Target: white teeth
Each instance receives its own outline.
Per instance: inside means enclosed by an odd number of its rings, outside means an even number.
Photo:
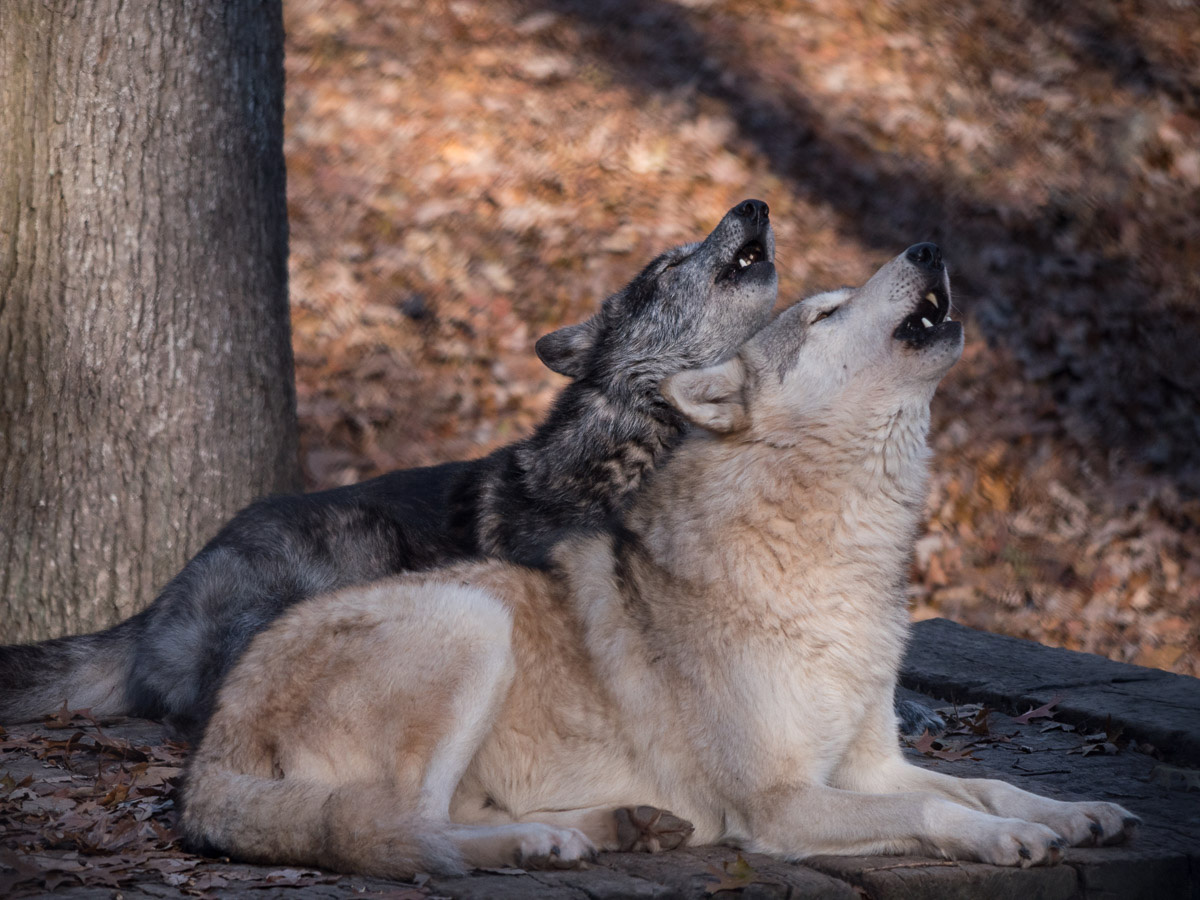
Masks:
[[[744,259],[739,259],[739,263],[740,267],[744,268],[750,265],[749,261],[743,258]]]
[[[924,299],[932,304],[936,307],[939,305],[937,299],[934,294],[931,292],[926,294]]]
[[[926,318],[921,319],[923,325],[927,328],[932,328],[933,326],[930,320]]]

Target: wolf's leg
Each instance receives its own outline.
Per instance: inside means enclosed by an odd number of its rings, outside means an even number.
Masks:
[[[182,824],[188,843],[254,861],[319,865],[341,870],[398,877],[429,869],[451,871],[470,865],[573,863],[589,855],[592,846],[580,832],[537,823],[474,829],[449,822],[449,798],[500,709],[514,676],[510,614],[498,600],[481,590],[455,585],[415,585],[389,581],[316,599],[295,609],[258,637],[229,676],[188,776]]]
[[[913,766],[902,759],[880,767],[875,780],[889,791],[929,791],[954,802],[998,816],[1023,819],[1049,826],[1073,846],[1122,842],[1132,835],[1141,821],[1126,809],[1116,804],[1103,801],[1062,801],[1041,796],[996,779],[959,778]]]
[[[515,676],[508,613],[495,600],[486,597],[494,609],[479,609],[477,599],[459,587],[439,586],[423,589],[422,605],[430,605],[429,591],[438,591],[437,606],[443,616],[455,601],[463,604],[462,614],[453,621],[458,645],[422,662],[422,680],[434,676],[439,684],[456,683],[453,692],[423,701],[440,703],[445,711],[438,736],[427,758],[421,779],[419,809],[423,817],[442,824],[441,831],[455,845],[467,865],[477,867],[509,865],[567,867],[594,856],[595,849],[586,836],[572,827],[537,821],[482,825],[452,823],[450,810],[455,791],[479,747],[492,728]],[[426,612],[421,613],[415,640],[426,645],[432,640]],[[393,641],[393,652],[407,653],[419,658],[421,650],[409,644],[409,634]],[[495,611],[503,614],[503,621],[496,621]]]
[[[515,865],[532,868],[569,868],[577,866],[582,860],[595,861],[596,849],[584,833],[572,827],[559,827],[542,822],[523,822],[503,825],[448,825],[444,832],[455,845],[468,865],[475,867],[491,867]]]
[[[676,849],[690,837],[695,829],[691,823],[664,810],[647,805],[614,807],[606,805],[583,809],[534,811],[520,817],[519,821],[528,823],[536,822],[563,828],[575,829],[583,833],[598,850],[630,852],[657,852]]]
[[[420,812],[431,820],[446,823],[443,832],[450,838],[468,865],[478,867],[517,865],[529,867],[569,867],[594,857],[595,848],[585,835],[568,823],[559,824],[537,817],[525,817],[516,823],[503,814],[490,817],[488,824],[462,824],[451,821],[451,805],[456,790],[477,750],[491,730],[514,678],[513,659],[509,637],[510,623],[490,623],[473,608],[464,615],[472,630],[481,626],[480,635],[489,637],[486,646],[461,647],[446,659],[461,667],[460,657],[471,660],[472,678],[461,683],[448,703],[448,728],[434,747],[421,781]]]
[[[957,859],[971,859],[1000,865],[1025,866],[1056,863],[1061,859],[1062,839],[1046,826],[1017,819],[997,817],[956,804],[929,793],[861,793],[812,784],[778,786],[750,797],[744,808],[752,838],[745,844],[749,850],[796,858],[820,854],[855,855],[921,853]]]
[[[1015,818],[1047,825],[1073,846],[1118,842],[1129,837],[1140,821],[1122,806],[1104,801],[1066,802],[1040,796],[996,779],[960,778],[916,767],[905,760],[894,738],[895,726],[890,707],[881,703],[869,716],[832,780],[832,784],[850,789],[886,793],[916,791],[927,791],[964,806],[1006,818]]]

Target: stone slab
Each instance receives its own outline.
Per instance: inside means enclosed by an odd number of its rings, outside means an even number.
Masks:
[[[985,633],[940,618],[916,623],[902,670],[901,682],[907,687],[966,702],[983,702],[1010,713],[1022,713],[1059,697],[1059,719],[1101,728],[1108,719],[1123,728],[1126,735],[1151,744],[1169,761],[1200,765],[1200,679],[1112,661],[1096,655],[1049,647],[1022,639]]]
[[[881,857],[826,857],[806,859],[807,865],[859,887],[868,897],[895,900],[974,900],[983,896],[993,900],[1073,900],[1081,894],[1079,873],[1070,866],[1062,865],[1051,868],[1009,868],[973,863],[928,859]]]
[[[725,866],[736,861],[740,853],[727,847],[697,847],[657,855],[641,854],[602,854],[601,861],[654,883],[666,886],[676,898],[705,898],[710,896],[709,887],[717,882],[716,874],[725,871]],[[802,897],[817,900],[856,900],[860,895],[844,881],[821,873],[807,866],[786,863],[760,854],[745,853],[741,855],[754,871],[754,880],[741,889],[740,897]]]

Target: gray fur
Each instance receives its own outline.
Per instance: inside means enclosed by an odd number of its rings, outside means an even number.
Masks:
[[[554,545],[569,534],[607,529],[619,517],[631,493],[680,438],[685,422],[660,396],[658,385],[668,374],[726,359],[768,320],[777,293],[773,239],[765,203],[746,200],[728,213],[705,241],[676,248],[655,259],[624,289],[608,298],[594,318],[542,338],[537,349],[548,366],[574,379],[560,394],[546,421],[528,438],[481,459],[391,473],[361,484],[316,494],[267,498],[240,512],[165,588],[149,609],[104,633],[0,649],[0,721],[14,721],[51,713],[65,701],[72,709],[102,703],[104,712],[166,718],[186,732],[203,727],[221,681],[253,637],[296,602],[322,592],[481,555],[497,556],[526,566],[545,566]],[[749,243],[758,242],[761,261],[742,267]]]

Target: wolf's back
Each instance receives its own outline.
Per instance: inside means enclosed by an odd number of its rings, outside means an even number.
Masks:
[[[0,646],[0,723],[23,721],[54,713],[65,703],[69,709],[90,708],[95,715],[125,715],[131,712],[126,688],[132,666],[136,639],[141,630],[141,616],[135,616],[106,631],[49,640],[33,644]]]

